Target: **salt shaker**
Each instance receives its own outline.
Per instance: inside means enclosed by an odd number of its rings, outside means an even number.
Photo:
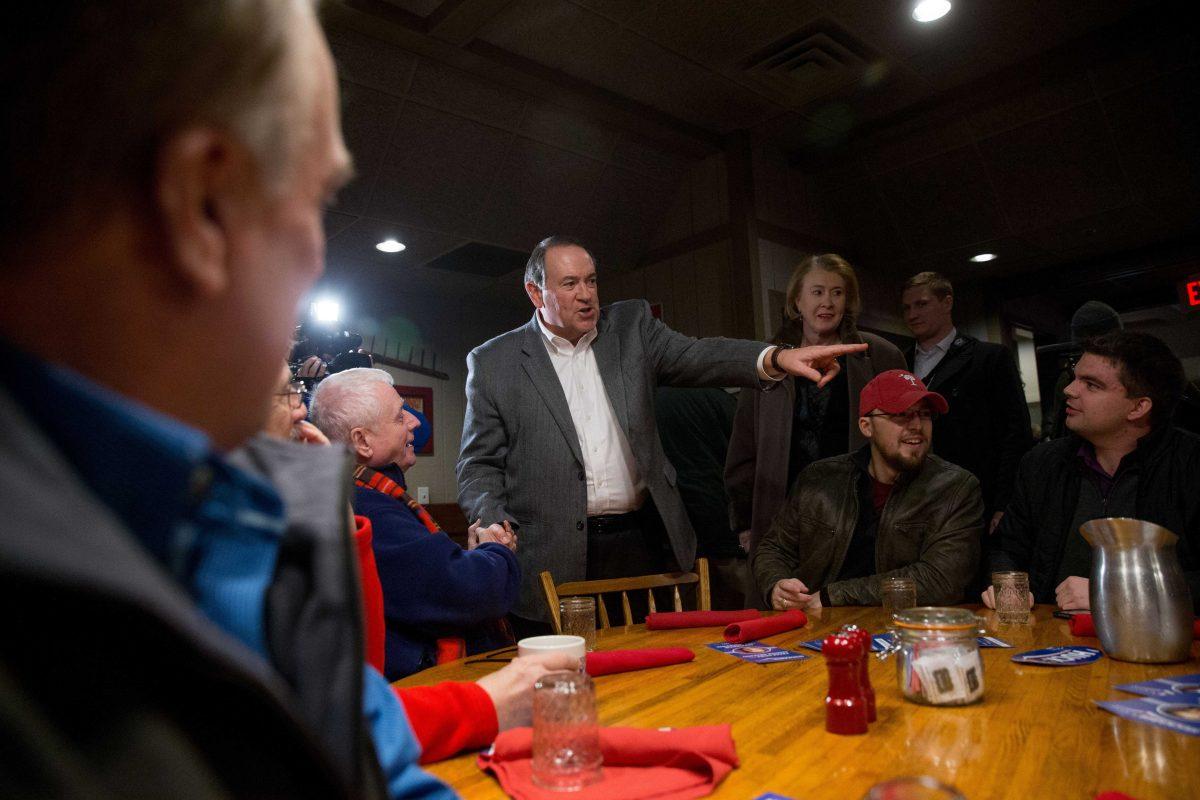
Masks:
[[[863,658],[863,649],[857,637],[842,632],[825,637],[822,646],[822,653],[825,659],[829,675],[829,688],[826,700],[826,728],[829,732],[842,735],[856,735],[866,733],[868,726],[867,704],[859,681],[860,665]]]

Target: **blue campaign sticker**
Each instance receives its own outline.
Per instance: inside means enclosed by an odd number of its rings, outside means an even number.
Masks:
[[[1099,649],[1081,646],[1057,646],[1024,652],[1013,656],[1012,661],[1024,664],[1051,666],[1071,666],[1091,663],[1099,659],[1102,654]]]
[[[752,663],[764,664],[781,662],[807,660],[809,656],[793,651],[755,641],[743,643],[710,643],[708,647]]]
[[[880,634],[872,637],[872,652],[882,652],[890,646],[894,638],[892,634]],[[998,638],[984,636],[977,639],[979,648],[1011,648],[1012,645]],[[822,638],[800,642],[797,646],[819,652],[822,650]]]
[[[1200,736],[1200,699],[1193,695],[1181,695],[1173,699],[1162,697],[1145,697],[1132,700],[1118,701],[1094,701],[1099,707],[1124,718],[1165,728],[1192,736]]]
[[[893,638],[892,634],[880,634],[872,637],[872,652],[881,652],[891,645]],[[815,639],[813,640],[799,642],[797,646],[819,652],[821,652],[822,648],[823,639]]]
[[[1182,696],[1190,702],[1200,702],[1200,673],[1194,673],[1157,679],[1136,683],[1118,685],[1114,688],[1128,692],[1153,697],[1164,697],[1168,698]]]
[[[1014,646],[996,637],[983,636],[978,638],[978,645],[982,648],[1011,648]]]

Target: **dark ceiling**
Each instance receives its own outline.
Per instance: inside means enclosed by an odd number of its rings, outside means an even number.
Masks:
[[[832,241],[863,265],[898,275],[933,267],[958,278],[982,278],[1006,293],[1061,283],[1074,274],[1118,275],[1116,295],[1127,306],[1139,274],[1159,287],[1150,302],[1179,274],[1200,270],[1200,128],[1196,90],[1200,77],[1196,30],[1182,4],[1102,0],[956,0],[950,15],[928,26],[910,20],[912,2],[867,0],[343,0],[327,6],[326,23],[343,84],[345,129],[360,174],[330,214],[330,280],[372,287],[377,296],[395,291],[460,295],[506,288],[519,295],[519,280],[437,266],[463,262],[452,251],[474,242],[523,252],[550,232],[572,232],[588,240],[615,270],[635,266],[647,251],[664,212],[689,171],[739,131],[781,150],[822,201]],[[372,245],[390,234],[409,245],[399,257],[376,253]],[[973,265],[967,257],[984,249],[1001,256],[989,265]]]

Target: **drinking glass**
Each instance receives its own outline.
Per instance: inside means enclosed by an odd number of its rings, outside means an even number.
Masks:
[[[577,790],[600,780],[602,759],[596,710],[594,686],[589,676],[584,672],[564,671],[545,674],[534,685],[533,710],[532,777],[535,784],[544,788],[567,791]]]
[[[998,618],[1001,624],[1026,624],[1030,621],[1029,596],[1029,580],[1027,572],[1012,571],[992,572],[992,584]]]
[[[585,647],[588,652],[594,651],[596,639],[596,612],[595,599],[591,597],[570,597],[560,600],[560,618],[563,635],[574,635],[582,637],[585,641]]]
[[[883,609],[889,616],[896,612],[917,606],[915,579],[903,577],[881,578],[880,589]]]
[[[927,776],[902,777],[875,784],[861,800],[965,800],[964,796],[955,788],[941,783],[935,779]]]

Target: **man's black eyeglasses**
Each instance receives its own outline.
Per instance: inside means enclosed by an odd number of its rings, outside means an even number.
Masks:
[[[292,384],[287,389],[275,393],[275,397],[285,398],[290,409],[295,410],[300,408],[303,404],[303,397],[304,393],[302,384]]]

